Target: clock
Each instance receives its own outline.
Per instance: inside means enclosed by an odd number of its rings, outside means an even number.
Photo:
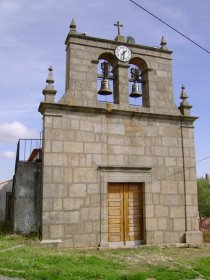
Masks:
[[[129,48],[125,46],[121,45],[119,46],[117,46],[115,50],[115,54],[118,59],[119,60],[123,62],[128,62],[130,60],[131,56],[131,52]]]

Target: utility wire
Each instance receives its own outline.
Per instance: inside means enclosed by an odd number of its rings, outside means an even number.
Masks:
[[[210,156],[208,156],[204,158],[197,161],[195,162],[198,163],[207,159],[210,158]]]
[[[167,26],[177,33],[182,36],[201,49],[209,54],[210,54],[210,51],[209,51],[203,47],[199,44],[194,41],[175,28],[168,24],[168,23],[161,19],[157,16],[146,9],[142,6],[136,2],[132,0],[128,0],[131,2],[149,14]]]

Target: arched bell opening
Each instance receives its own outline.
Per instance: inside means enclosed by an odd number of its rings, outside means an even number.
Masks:
[[[99,61],[97,69],[97,100],[101,102],[110,103],[114,103],[114,81],[115,79],[113,73],[113,66],[116,62],[115,63],[115,58],[112,54],[108,53],[104,53],[99,56]]]
[[[135,57],[130,60],[129,65],[130,65],[129,70],[129,101],[130,105],[135,106],[149,107],[148,105],[149,101],[148,80],[147,70],[148,68],[146,62],[139,58]]]
[[[142,87],[141,70],[136,66],[137,65],[131,64],[129,68],[129,104],[132,106],[142,106]]]

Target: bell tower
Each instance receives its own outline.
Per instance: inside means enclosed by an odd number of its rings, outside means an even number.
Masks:
[[[173,99],[171,65],[171,56],[172,52],[168,50],[166,41],[163,36],[160,48],[154,48],[135,44],[135,40],[131,40],[127,39],[122,35],[120,30],[123,26],[118,21],[115,25],[118,29],[118,34],[114,41],[91,37],[83,33],[77,32],[75,21],[73,20],[70,26],[70,30],[65,41],[66,47],[66,91],[60,103],[65,104],[74,104],[101,107],[100,98],[97,99],[97,92],[103,96],[113,94],[113,106],[120,108],[131,108],[131,99],[142,99],[141,104],[141,110],[150,110],[150,112],[168,113],[177,114],[178,111]],[[100,76],[98,73],[98,67],[104,69]],[[101,85],[97,84],[98,78],[101,78]],[[129,82],[134,81],[130,89]],[[112,85],[112,89],[110,89],[110,81]],[[102,84],[102,91],[99,90]],[[106,70],[104,63],[106,61]],[[141,93],[138,89],[141,88]],[[139,73],[137,77],[137,70]]]
[[[113,40],[93,37],[77,31],[76,22],[72,20],[66,40],[66,66],[65,93],[57,103],[54,99],[56,92],[53,85],[52,67],[49,68],[49,76],[43,93],[45,97],[39,108],[39,112],[43,115],[42,206],[42,242],[72,247],[125,246],[145,244],[201,243],[201,235],[198,228],[198,215],[193,124],[197,117],[191,116],[186,88],[182,85],[181,102],[178,108],[174,102],[172,82],[172,52],[168,49],[166,40],[163,36],[159,48],[140,45],[131,37],[122,36],[122,24],[118,22],[114,24],[117,28],[117,37]]]

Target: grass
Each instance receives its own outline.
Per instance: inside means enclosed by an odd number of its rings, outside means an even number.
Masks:
[[[122,280],[144,280],[148,278],[153,278],[157,280],[198,279],[210,279],[210,249],[206,248],[172,249],[163,249],[156,247],[142,247],[134,249],[106,250],[80,250],[62,249],[46,247],[41,246],[38,239],[34,238],[0,234],[0,275],[23,278],[31,280],[55,280],[88,279],[107,280],[111,279]]]

